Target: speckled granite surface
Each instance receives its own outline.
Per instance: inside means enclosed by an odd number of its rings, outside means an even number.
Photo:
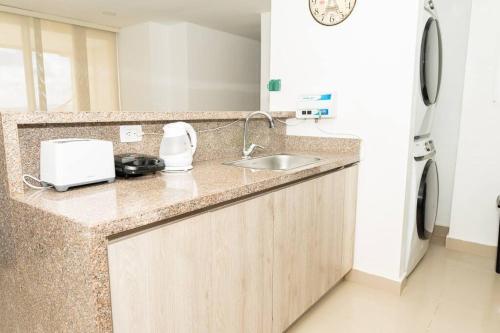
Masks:
[[[23,173],[38,176],[39,172],[39,163],[40,141],[60,138],[90,138],[112,141],[115,154],[126,153],[141,153],[158,156],[163,133],[163,124],[149,123],[143,123],[143,131],[149,134],[144,136],[142,142],[132,143],[121,143],[119,135],[119,124],[104,124],[100,127],[93,124],[73,124],[69,126],[63,126],[51,124],[40,126],[19,127],[19,139],[22,169]],[[240,156],[243,144],[243,120],[220,131],[205,131],[230,124],[235,120],[225,120],[203,121],[188,121],[198,133],[198,144],[197,151],[194,157],[194,162]],[[264,146],[284,150],[284,137],[286,130],[285,126],[277,121],[275,129],[269,130],[266,120],[258,119],[250,124],[249,136],[251,141],[258,142]]]
[[[62,216],[92,230],[96,230],[107,235],[111,235],[191,212],[257,192],[264,191],[294,181],[357,162],[358,158],[357,153],[331,153],[308,151],[294,151],[288,150],[287,153],[315,156],[322,159],[319,163],[290,171],[253,170],[225,165],[230,159],[198,162],[194,164],[194,170],[185,174],[160,174],[125,180],[118,180],[114,183],[85,187],[61,193],[50,190],[41,192],[28,189],[25,194],[13,196],[16,200],[58,216]]]
[[[32,124],[66,124],[101,123],[131,123],[154,122],[183,121],[210,120],[232,120],[245,118],[250,112],[242,111],[199,111],[195,112],[77,112],[73,113],[69,112],[1,112],[3,119],[7,122],[12,122],[23,125]],[[284,118],[288,118],[296,116],[294,112],[273,112],[273,117]]]
[[[202,138],[206,147],[206,158],[198,158],[193,171],[187,174],[162,174],[129,180],[120,180],[112,184],[84,187],[64,193],[49,191],[13,191],[7,162],[18,162],[17,169],[33,168],[19,158],[7,158],[8,154],[20,155],[29,151],[21,142],[30,142],[40,129],[39,138],[46,137],[53,129],[45,131],[53,126],[39,126],[38,120],[30,120],[28,115],[18,116],[31,126],[25,127],[14,122],[20,133],[13,133],[12,120],[7,121],[2,113],[2,140],[6,138],[5,155],[0,158],[1,177],[0,200],[2,218],[0,236],[1,245],[0,260],[0,332],[108,332],[112,331],[111,306],[107,257],[107,244],[110,237],[171,221],[188,214],[277,187],[357,162],[359,158],[359,140],[289,137],[284,135],[284,129],[271,130],[262,126],[256,142],[268,141],[272,146],[271,150],[320,157],[322,162],[290,171],[256,171],[221,164],[239,158],[240,141],[234,138],[242,132],[238,125],[226,133],[228,149],[213,155],[215,159],[209,159],[211,149],[217,150],[220,135],[208,135]],[[86,126],[80,122],[68,121],[78,126],[72,128],[86,128],[86,135],[114,135],[116,124],[105,124]],[[66,132],[68,125],[59,125],[57,129]],[[134,114],[134,121],[141,122],[140,114]],[[233,119],[218,113],[222,119]],[[213,126],[205,123],[198,126]]]
[[[5,154],[9,193],[23,193],[24,185],[20,182],[23,172],[38,175],[39,146],[40,140],[68,137],[85,138],[89,137],[113,141],[115,152],[142,152],[156,155],[159,150],[162,133],[162,125],[174,121],[185,121],[190,123],[198,130],[212,129],[244,118],[250,113],[246,112],[171,112],[167,113],[149,112],[121,112],[99,113],[90,112],[68,113],[5,113],[0,114],[6,150]],[[199,150],[195,159],[200,160],[228,157],[237,153],[242,137],[242,124],[240,122],[222,131],[200,133]],[[276,148],[283,140],[278,137],[284,135],[285,129],[279,122],[275,131],[266,131],[262,125],[263,119],[252,123],[251,131],[253,136],[264,144],[269,143]],[[124,144],[119,143],[119,126],[127,124],[142,125],[145,133],[156,133],[153,135],[146,135],[142,143]],[[293,116],[293,112],[274,112],[273,116],[277,118],[285,118]]]

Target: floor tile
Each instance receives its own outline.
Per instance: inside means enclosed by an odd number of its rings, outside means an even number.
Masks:
[[[394,333],[458,333],[462,332],[473,333],[500,333],[500,275],[494,274],[494,260],[449,250],[441,246],[434,244],[410,277],[406,288],[401,296],[394,295],[351,282],[343,282],[328,294],[314,307],[288,330],[292,333],[303,333],[307,332],[322,333],[338,332],[347,333],[369,332]]]

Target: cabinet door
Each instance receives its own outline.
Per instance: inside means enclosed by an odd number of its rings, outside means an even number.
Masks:
[[[274,301],[273,312],[273,332],[282,332],[297,319],[322,296],[341,279],[342,251],[342,230],[343,222],[345,173],[339,172],[330,174],[313,180],[298,184],[275,193],[274,271],[273,284]]]
[[[345,183],[344,216],[343,239],[343,243],[342,250],[343,248],[342,261],[342,276],[344,276],[352,270],[353,264],[354,254],[356,218],[357,202],[358,176],[358,167],[357,165],[344,170],[345,174]]]
[[[345,172],[342,170],[318,179],[316,188],[318,220],[320,228],[317,237],[317,241],[320,246],[320,250],[317,256],[320,260],[317,275],[317,284],[320,288],[316,292],[316,301],[320,298],[329,290],[343,278],[342,269],[343,241],[344,212],[345,200]]]
[[[315,217],[315,187],[314,182],[306,182],[275,192],[274,247],[273,302],[273,332],[282,332],[306,310],[313,302],[313,291],[314,283],[311,269],[313,265],[315,246],[315,232],[317,219]]]
[[[237,332],[247,333],[270,332],[272,328],[272,268],[273,224],[273,197],[269,194],[242,203],[218,210],[211,214],[212,226],[212,295],[210,331],[215,333],[224,332],[232,333]]]
[[[270,332],[272,325],[272,245],[273,224],[272,195],[266,195],[232,206],[187,219],[110,243],[108,250],[111,285],[114,332]]]
[[[113,325],[114,332],[207,332],[210,326],[210,305],[211,263],[209,259],[211,248],[211,227],[208,215],[205,214],[125,238],[112,243],[108,247]]]

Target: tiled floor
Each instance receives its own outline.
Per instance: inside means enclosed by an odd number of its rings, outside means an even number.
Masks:
[[[288,331],[292,333],[327,333],[377,332],[390,333],[500,333],[500,275],[495,274],[493,260],[448,250],[440,246],[432,245],[428,253],[421,263],[410,277],[407,287],[401,297],[350,282],[344,282],[332,291]]]

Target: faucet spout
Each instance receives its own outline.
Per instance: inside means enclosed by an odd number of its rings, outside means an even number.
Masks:
[[[250,121],[254,116],[261,115],[265,116],[268,119],[270,128],[275,128],[275,123],[273,118],[269,113],[261,111],[257,111],[248,115],[245,121],[244,132],[243,158],[250,158],[255,148],[264,148],[261,146],[252,144],[249,148],[247,146],[248,126]]]

